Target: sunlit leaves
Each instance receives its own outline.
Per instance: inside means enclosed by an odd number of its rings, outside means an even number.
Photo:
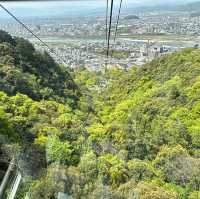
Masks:
[[[71,146],[70,145],[67,141],[63,142],[58,139],[58,137],[54,136],[49,136],[46,143],[47,158],[49,162],[57,162],[69,164],[70,163],[71,155],[73,151]]]
[[[138,199],[176,199],[177,197],[176,193],[171,192],[164,189],[163,188],[153,184],[147,183],[139,183],[136,188],[135,191],[135,198]]]
[[[128,177],[127,175],[127,171],[125,166],[125,162],[124,161],[117,158],[117,157],[110,154],[108,154],[101,156],[99,159],[99,169],[100,175],[102,179],[105,184],[109,185],[109,184],[114,187],[118,186],[119,184],[126,181]]]
[[[156,172],[155,168],[153,168],[153,167],[150,163],[138,160],[134,159],[136,160],[130,160],[128,163],[129,174],[131,178],[137,182],[142,181],[153,179],[157,175]]]

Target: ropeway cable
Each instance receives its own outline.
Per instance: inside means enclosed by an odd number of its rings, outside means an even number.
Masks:
[[[111,31],[112,23],[113,9],[114,0],[111,0],[110,16],[109,25],[108,35],[107,48],[107,59],[109,57],[110,43]]]
[[[66,65],[67,65],[64,59],[57,54],[52,48],[39,37],[26,25],[21,21],[13,14],[6,8],[1,4],[0,3],[0,7],[5,11],[16,21],[29,32],[38,40],[52,53]]]
[[[115,43],[117,35],[119,22],[121,11],[122,5],[122,1],[124,0],[120,0],[119,12],[118,13],[117,22],[115,30],[114,43]]]
[[[106,42],[108,38],[108,14],[109,4],[109,0],[106,0]]]

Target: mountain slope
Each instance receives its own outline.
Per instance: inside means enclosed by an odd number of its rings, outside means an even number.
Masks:
[[[161,57],[139,68],[133,67],[128,71],[117,69],[109,69],[104,72],[92,72],[82,68],[75,70],[73,74],[74,80],[83,94],[80,98],[75,109],[66,104],[55,102],[62,100],[63,93],[58,93],[60,84],[68,80],[66,76],[62,79],[62,74],[55,67],[53,60],[36,52],[29,43],[13,38],[6,34],[2,34],[1,42],[1,89],[12,95],[16,92],[27,92],[29,96],[36,97],[37,101],[25,95],[19,94],[13,96],[0,92],[0,147],[4,145],[6,139],[13,143],[19,143],[21,147],[19,159],[19,165],[22,169],[24,178],[17,196],[18,199],[23,199],[27,196],[31,199],[54,199],[59,192],[64,192],[74,199],[99,199],[106,195],[111,199],[127,199],[131,198],[140,199],[175,199],[179,198],[188,199],[196,199],[199,194],[200,164],[200,50],[187,49],[180,52]],[[53,94],[46,97],[49,101],[40,99],[41,90],[47,86],[52,89]],[[29,77],[23,86],[18,81],[26,75],[33,75],[37,77],[31,81]],[[55,76],[52,83],[52,69]],[[48,74],[44,74],[44,67]],[[70,87],[66,87],[70,92]]]
[[[116,198],[123,199],[134,198],[139,199],[144,198],[155,199],[159,198],[164,199],[183,198],[187,199],[194,198],[199,194],[198,190],[200,175],[200,141],[200,127],[199,123],[200,117],[200,50],[188,49],[162,57],[151,62],[139,68],[134,67],[127,71],[116,69],[107,70],[105,74],[96,73],[96,75],[86,70],[77,72],[76,80],[83,87],[88,87],[92,96],[91,104],[97,117],[91,117],[86,127],[87,137],[85,143],[88,147],[82,156],[78,167],[88,181],[86,183],[86,187],[93,181],[93,188],[85,198],[100,198],[104,192],[103,186],[108,186],[108,193],[111,198],[116,199]],[[95,87],[90,86],[92,81]]]
[[[19,92],[20,93],[25,94],[35,100],[48,99],[52,99],[56,100],[60,102],[68,102],[72,104],[75,104],[79,97],[79,92],[77,87],[69,73],[66,68],[62,67],[55,63],[47,52],[41,53],[35,50],[32,44],[22,38],[14,38],[5,32],[0,30],[0,90],[4,91],[10,95],[14,95]]]
[[[122,143],[117,139],[112,141],[116,143],[116,147],[122,146],[130,149],[130,144],[128,141],[130,138],[133,145],[133,150],[130,154],[130,158],[151,158],[160,147],[165,144],[179,144],[195,152],[200,145],[199,128],[198,122],[199,118],[198,110],[199,104],[199,89],[200,63],[199,65],[200,57],[198,50],[187,49],[182,52],[177,53],[160,58],[138,69],[132,69],[132,71],[118,73],[118,77],[112,80],[107,89],[104,93],[98,96],[103,104],[98,110],[101,122],[103,123],[108,136],[120,136],[124,136]],[[134,151],[137,144],[141,152]],[[132,126],[137,123],[137,128]],[[104,110],[99,112],[100,109]]]

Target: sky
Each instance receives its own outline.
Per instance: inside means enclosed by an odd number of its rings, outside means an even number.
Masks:
[[[123,2],[130,4],[134,4],[143,6],[146,5],[166,4],[175,4],[192,2],[199,1],[197,0],[123,0]],[[63,0],[63,2],[61,3],[72,2],[74,3],[78,1],[79,3],[82,2],[86,2],[90,1],[91,2],[95,2],[96,5],[100,5],[106,2],[106,0]],[[32,4],[33,5],[35,4],[34,1],[31,1],[29,0],[29,3],[25,2],[26,1],[20,2],[21,1],[8,3],[11,5],[18,7],[23,6],[27,6]],[[52,0],[47,3],[49,4],[57,4],[57,2],[62,2],[59,0]],[[119,0],[114,0],[114,2],[119,2]],[[5,3],[7,1],[0,1]],[[38,2],[35,3],[38,4]]]
[[[2,6],[3,5],[19,17],[36,16],[47,16],[52,15],[50,16],[69,15],[75,15],[88,14],[92,12],[100,11],[105,10],[106,2],[106,0],[83,0],[79,1],[47,1],[43,2],[39,1],[35,2],[16,2],[2,3]],[[132,6],[134,0],[124,0],[123,4],[123,8],[125,9],[130,6]],[[3,17],[7,17],[7,15],[1,9],[0,12],[0,17],[5,18]],[[115,6],[119,5],[119,0],[115,0]]]
[[[47,2],[40,1],[32,2],[34,1],[24,2],[10,2],[0,1],[4,6],[19,17],[44,16],[50,16],[71,15],[71,16],[75,15],[90,14],[94,12],[104,11],[105,9],[106,4],[106,0],[74,0],[60,1],[56,0],[58,1],[45,1]],[[123,5],[122,10],[125,10],[124,11],[129,8],[137,7],[142,6],[146,6],[150,5],[151,6],[159,4],[170,4],[185,3],[197,1],[198,0],[143,0],[123,0]],[[6,18],[8,17],[6,13],[2,10],[0,8],[0,17],[2,18]],[[117,9],[119,4],[119,0],[114,0],[115,5],[115,9]]]

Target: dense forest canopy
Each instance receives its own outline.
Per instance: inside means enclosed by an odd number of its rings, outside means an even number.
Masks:
[[[200,66],[200,50],[189,49],[159,58],[139,68],[133,66],[130,70],[108,69],[102,72],[89,71],[84,68],[78,68],[69,73],[65,68],[56,64],[47,53],[42,54],[36,51],[30,43],[20,38],[13,38],[1,30],[0,35],[0,117],[0,145],[3,149],[6,142],[12,145],[19,144],[20,152],[17,158],[18,164],[22,171],[24,180],[17,195],[18,199],[28,198],[33,199],[56,199],[58,192],[64,192],[75,199],[98,199],[102,198],[123,199],[197,199],[200,194]]]
[[[29,42],[22,38],[14,38],[4,31],[0,31],[0,89],[10,95],[14,95],[18,93],[26,94],[30,97],[35,100],[50,99],[62,102],[66,102],[70,103],[74,105],[78,99],[80,94],[77,86],[74,82],[68,70],[62,66],[56,64],[49,54],[46,52],[41,53],[35,50],[34,46]]]

